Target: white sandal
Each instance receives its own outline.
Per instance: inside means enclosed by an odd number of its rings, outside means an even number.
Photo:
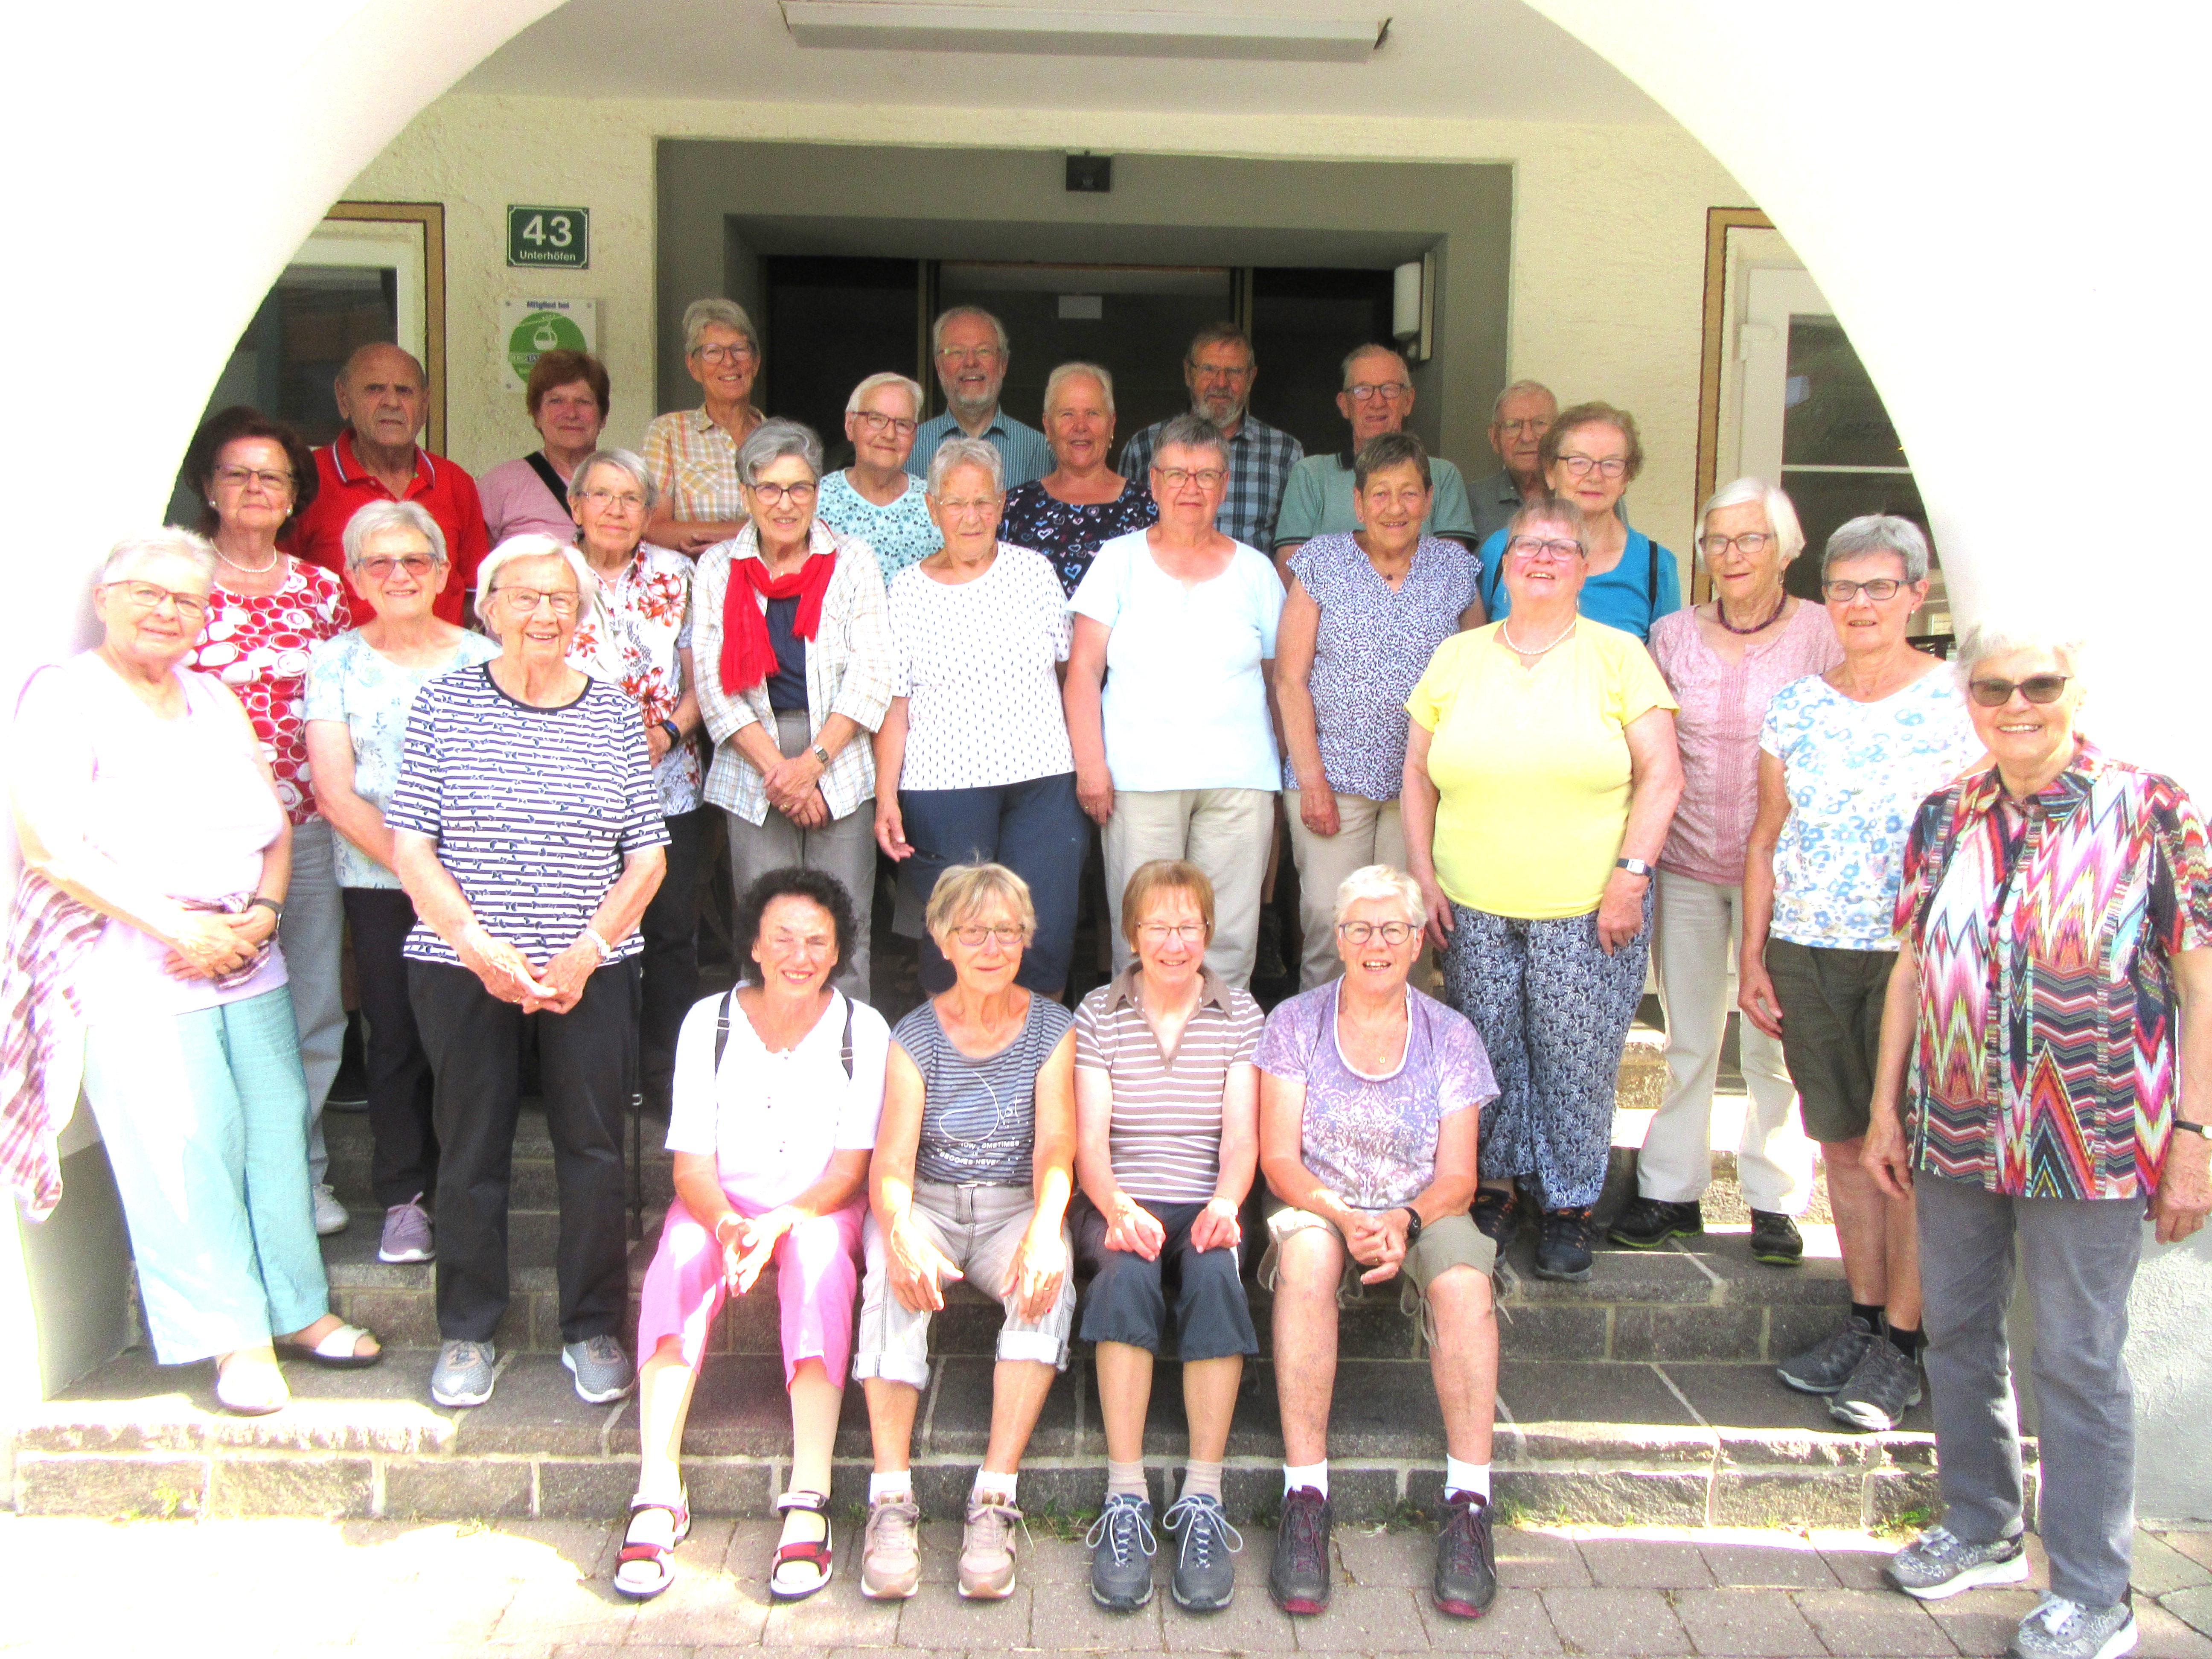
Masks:
[[[362,1369],[376,1364],[384,1355],[380,1346],[365,1356],[357,1351],[362,1340],[375,1340],[372,1332],[352,1323],[341,1323],[314,1345],[278,1340],[272,1346],[280,1358],[307,1361],[326,1369]]]
[[[793,1512],[817,1516],[823,1529],[821,1539],[780,1544],[772,1564],[769,1586],[770,1596],[781,1601],[795,1601],[815,1595],[830,1582],[833,1568],[833,1533],[827,1495],[803,1489],[785,1492],[775,1502],[775,1509],[787,1516]]]
[[[245,1416],[267,1415],[283,1409],[290,1401],[290,1395],[280,1369],[272,1362],[240,1361],[234,1355],[217,1358],[215,1395],[221,1407],[234,1414]],[[248,1377],[259,1381],[258,1389],[248,1383]]]

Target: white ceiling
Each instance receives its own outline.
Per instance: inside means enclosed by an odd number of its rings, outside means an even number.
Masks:
[[[800,49],[790,37],[775,0],[571,0],[495,52],[458,89],[486,94],[1028,109],[1072,109],[1220,115],[1296,111],[1602,124],[1669,124],[1669,117],[1604,60],[1517,0],[1153,0],[1155,9],[1340,17],[1369,12],[1393,18],[1386,43],[1364,64],[1255,63],[980,53]],[[1041,0],[1042,4],[1092,8],[1097,0]]]

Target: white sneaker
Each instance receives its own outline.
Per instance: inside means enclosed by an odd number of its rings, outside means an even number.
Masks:
[[[320,1237],[328,1237],[344,1231],[349,1224],[351,1218],[349,1211],[336,1197],[332,1188],[328,1182],[315,1183],[313,1190],[313,1218],[316,1233]]]

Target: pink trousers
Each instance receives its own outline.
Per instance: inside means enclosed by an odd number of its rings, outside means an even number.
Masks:
[[[787,1388],[799,1363],[818,1359],[831,1380],[842,1382],[851,1358],[863,1205],[857,1203],[842,1210],[801,1222],[781,1237],[772,1254],[781,1310],[781,1337]],[[665,1336],[678,1335],[685,1363],[696,1373],[702,1362],[708,1331],[727,1294],[722,1254],[708,1229],[695,1218],[679,1197],[672,1204],[641,1288],[637,1352],[641,1361],[653,1353]],[[729,1200],[743,1214],[758,1212],[733,1196]]]

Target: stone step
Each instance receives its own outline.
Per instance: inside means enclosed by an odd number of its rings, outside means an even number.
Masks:
[[[637,1439],[635,1402],[586,1407],[556,1358],[522,1352],[505,1356],[493,1401],[467,1412],[428,1403],[428,1352],[398,1352],[364,1372],[287,1366],[296,1395],[287,1410],[264,1419],[236,1419],[213,1409],[211,1367],[159,1368],[134,1351],[21,1419],[12,1433],[13,1507],[27,1515],[271,1514],[468,1519],[618,1516],[635,1486]],[[1508,1360],[1500,1367],[1496,1491],[1510,1518],[1613,1524],[1863,1526],[1883,1524],[1936,1500],[1925,1407],[1891,1435],[1837,1434],[1821,1401],[1786,1389],[1763,1364]],[[1407,1361],[1346,1359],[1340,1367],[1332,1425],[1332,1492],[1340,1519],[1371,1522],[1434,1504],[1443,1474],[1443,1431],[1426,1365]],[[789,1425],[778,1361],[764,1354],[710,1359],[700,1383],[686,1431],[686,1477],[695,1512],[761,1515],[787,1475]],[[1024,1507],[1067,1517],[1096,1507],[1103,1492],[1104,1449],[1091,1369],[1080,1352],[1054,1388],[1022,1471]],[[956,1515],[988,1434],[991,1362],[969,1354],[939,1364],[917,1422],[914,1458],[920,1501],[933,1516]],[[1235,1519],[1267,1518],[1281,1490],[1273,1370],[1264,1359],[1247,1366],[1229,1448],[1226,1500]],[[1184,1445],[1177,1367],[1164,1362],[1156,1376],[1145,1448],[1159,1503]],[[865,1498],[868,1443],[861,1393],[848,1389],[833,1485],[841,1508]]]
[[[357,1215],[355,1230],[379,1224],[379,1209],[369,1186],[372,1135],[366,1114],[326,1111],[323,1119],[330,1162],[326,1178],[341,1200]],[[542,1108],[533,1100],[526,1100],[517,1127],[510,1176],[510,1208],[514,1212],[556,1210],[557,1191],[551,1144]],[[639,1160],[645,1204],[656,1211],[665,1207],[673,1196],[673,1156],[665,1149],[666,1120],[647,1115],[641,1124]],[[629,1129],[625,1125],[623,1147],[626,1164],[629,1160]]]

